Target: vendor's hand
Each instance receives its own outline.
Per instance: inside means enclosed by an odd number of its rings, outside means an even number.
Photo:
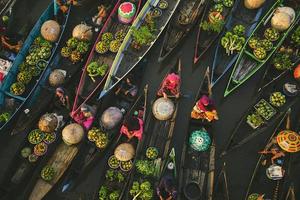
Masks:
[[[160,194],[159,196],[160,200],[164,200],[162,196]]]
[[[174,96],[177,98],[181,97],[180,96],[180,93],[178,93]]]
[[[166,98],[167,100],[168,97],[166,93],[164,91],[163,94],[163,98]]]

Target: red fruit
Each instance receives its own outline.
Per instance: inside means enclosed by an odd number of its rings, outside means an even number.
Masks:
[[[296,68],[294,70],[294,78],[298,80],[300,80],[300,64],[298,64]]]

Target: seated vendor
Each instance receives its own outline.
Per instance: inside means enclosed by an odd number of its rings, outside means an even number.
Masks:
[[[120,130],[120,133],[125,135],[130,139],[134,137],[138,138],[138,140],[140,140],[142,139],[143,129],[143,120],[137,117],[133,116],[132,116],[125,119],[122,126]]]
[[[178,75],[174,73],[170,73],[172,74],[168,74],[163,83],[157,94],[159,96],[164,96],[162,97],[167,98],[167,96],[176,96],[174,97],[178,98],[180,94],[179,91],[180,80],[181,82],[179,75]]]
[[[174,180],[171,176],[167,175],[163,177],[162,178],[158,186],[156,189],[157,195],[158,196],[160,200],[175,200],[177,196],[176,186],[175,188]]]
[[[138,91],[138,87],[134,84],[133,83],[133,79],[132,81],[133,77],[132,76],[128,76],[125,80],[122,81],[119,87],[116,91],[115,93],[116,95],[121,94],[122,94],[131,98],[135,97],[136,96]]]
[[[87,130],[89,130],[90,129],[95,118],[95,112],[94,112],[92,107],[85,104],[83,104],[80,109],[79,113],[75,114],[73,117],[74,120],[81,125]]]
[[[92,18],[92,22],[97,26],[101,26],[105,21],[106,16],[107,18],[107,8],[105,6],[101,5],[98,8],[98,13],[93,17]]]
[[[196,119],[204,119],[210,122],[214,120],[218,120],[218,116],[217,113],[213,100],[208,97],[209,96],[203,95],[197,102],[193,109],[191,113],[191,118]]]
[[[61,109],[61,108],[65,108],[69,110],[70,108],[69,96],[66,93],[65,89],[61,87],[57,87],[59,88],[56,88],[55,95],[54,103],[56,108]]]

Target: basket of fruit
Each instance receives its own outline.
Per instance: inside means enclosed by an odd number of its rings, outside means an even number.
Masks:
[[[101,37],[101,39],[104,43],[109,44],[114,38],[113,34],[109,32],[105,32],[107,33],[103,33]]]
[[[232,0],[224,0],[223,3],[224,6],[229,8],[233,6],[234,1]]]
[[[88,52],[89,47],[89,43],[85,41],[80,41],[77,46],[76,49],[80,54],[84,54]]]
[[[126,35],[126,32],[122,29],[118,31],[115,33],[115,39],[118,40],[123,41]]]
[[[82,57],[82,55],[76,50],[72,51],[72,52],[70,56],[70,61],[74,64],[80,61],[81,61]]]
[[[50,181],[54,178],[55,174],[55,171],[53,167],[51,166],[46,166],[42,169],[41,174],[41,178],[46,181]]]
[[[258,128],[259,127],[263,124],[264,124],[264,122],[261,116],[257,113],[251,113],[253,114],[249,114],[247,117],[247,121],[246,121],[248,125],[249,125],[254,129]]]
[[[42,156],[42,155],[46,154],[47,150],[47,146],[48,147],[46,143],[42,142],[40,143],[35,145],[34,148],[34,154],[38,156]]]
[[[158,4],[158,7],[163,10],[168,8],[168,2],[165,0],[160,0]]]
[[[97,43],[95,49],[96,52],[100,54],[104,54],[104,53],[108,52],[109,48],[109,44],[108,44],[105,42],[101,41]]]
[[[63,47],[61,50],[61,56],[65,58],[67,58],[71,55],[72,51],[72,49],[70,47],[66,46],[67,47]]]
[[[95,142],[96,146],[101,149],[103,149],[107,146],[108,142],[108,138],[106,134],[104,133],[99,133],[98,136],[97,140]]]
[[[30,147],[24,147],[21,151],[21,155],[23,158],[27,158],[31,155],[32,151]]]
[[[89,141],[94,142],[96,142],[98,139],[98,137],[101,132],[101,130],[95,127],[93,127],[93,128],[89,130],[87,136]]]
[[[108,164],[110,168],[115,169],[116,169],[120,166],[120,162],[113,154],[108,160]]]
[[[120,168],[121,170],[127,172],[125,171],[130,171],[132,168],[133,164],[131,160],[127,161],[124,161],[120,162]]]
[[[40,129],[34,129],[36,130],[32,130],[29,134],[28,136],[28,140],[31,144],[35,144],[34,145],[39,143],[42,142],[45,136],[45,132],[44,134]]]
[[[39,75],[41,72],[43,70],[38,67],[34,66],[30,66],[28,70],[29,72],[29,74],[30,72],[33,77],[39,76]]]
[[[275,92],[271,94],[270,97],[269,102],[270,100],[271,105],[272,105],[276,107],[280,107],[286,103],[286,100],[285,95],[284,95],[280,92]]]
[[[50,144],[54,142],[56,139],[56,133],[54,132],[50,133],[45,133],[44,139],[43,140],[46,144]]]
[[[146,153],[146,157],[150,159],[156,159],[158,155],[158,151],[157,148],[153,147],[149,147],[148,149],[147,147]]]
[[[111,41],[109,46],[109,50],[114,53],[117,53],[122,43],[120,43],[122,42],[118,40],[115,40]]]
[[[40,70],[44,70],[45,69],[47,65],[47,61],[42,59],[41,59],[39,60],[38,60],[36,65],[38,69],[39,68]]]
[[[269,40],[268,39],[264,39],[260,41],[261,44],[261,48],[262,46],[266,51],[270,51],[273,47],[273,43]]]
[[[251,37],[248,42],[249,47],[253,49],[256,49],[257,48],[260,41],[257,37]]]
[[[12,84],[10,88],[10,93],[14,95],[18,95],[16,96],[22,95],[25,91],[26,88],[24,84],[20,82],[16,82]]]
[[[269,40],[271,41],[275,41],[279,39],[280,34],[279,31],[273,28],[267,28],[264,33],[264,37]]]
[[[253,53],[254,55],[257,59],[262,60],[267,56],[266,50],[262,47],[259,47],[255,49],[254,48]]]
[[[258,114],[264,118],[264,119],[268,120],[272,118],[276,113],[276,111],[268,102],[263,99],[261,99],[254,107]]]
[[[37,161],[38,160],[38,156],[34,154],[30,154],[28,157],[28,161],[32,163]]]
[[[249,195],[247,199],[248,200],[258,200],[258,198],[262,195],[260,195],[256,193],[253,193]]]
[[[21,71],[23,72],[19,72],[17,76],[17,81],[22,83],[27,84],[31,81],[32,77],[31,73],[28,71]]]
[[[68,39],[66,43],[67,44],[67,48],[68,47],[72,50],[76,49],[77,45],[78,45],[79,41],[77,38],[71,37],[73,38]]]

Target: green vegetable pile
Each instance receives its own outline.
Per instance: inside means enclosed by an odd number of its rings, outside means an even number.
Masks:
[[[21,150],[21,154],[23,158],[28,158],[29,156],[32,152],[31,148],[29,147],[25,147]]]
[[[16,82],[12,84],[10,88],[10,93],[14,95],[18,95],[16,96],[22,95],[25,91],[26,88],[24,84],[20,82]]]
[[[284,95],[280,92],[275,92],[271,94],[270,98],[269,102],[270,100],[271,105],[278,107],[280,107],[286,103],[286,100],[285,95]]]
[[[210,11],[209,15],[208,20],[203,21],[200,25],[201,28],[205,31],[220,33],[222,30],[225,23],[224,18],[221,13],[222,12],[214,11]]]
[[[94,61],[90,63],[87,67],[87,71],[90,78],[94,81],[95,81],[94,77],[101,76],[101,77],[104,76],[109,67],[107,64],[103,63],[104,64],[100,64],[96,61]]]
[[[72,37],[68,39],[65,46],[61,49],[61,56],[65,58],[68,58],[72,63],[76,63],[82,60],[82,57],[88,52],[90,45],[91,44],[87,41],[80,41],[79,39]]]
[[[120,191],[119,190],[115,190],[111,191],[111,194],[110,192],[110,188],[109,188],[105,186],[101,186],[101,187],[98,194],[99,194],[99,200],[118,200],[120,195]]]
[[[118,170],[109,169],[108,171],[107,169],[105,176],[106,180],[111,181],[109,182],[118,181],[116,182],[120,183],[124,182],[125,178],[123,174]]]
[[[4,112],[0,114],[0,122],[6,122],[10,119],[11,115],[9,112]]]
[[[153,147],[149,147],[148,149],[147,147],[146,153],[146,157],[152,160],[157,158],[158,154],[158,152],[157,148]]]
[[[54,142],[56,138],[56,133],[52,132],[54,133],[45,133],[43,140],[46,144],[50,144]]]
[[[253,114],[249,114],[247,117],[247,123],[250,124],[251,127],[256,128],[262,125],[264,122],[260,115],[257,113],[252,113]]]
[[[232,33],[231,31],[226,32],[225,36],[222,37],[221,41],[221,45],[225,48],[226,52],[228,55],[233,54],[234,51],[240,51],[242,48],[245,42],[245,37],[243,36],[245,33],[245,27],[241,25],[236,25],[233,29]]]
[[[41,174],[41,178],[46,181],[50,181],[54,178],[55,174],[55,171],[53,167],[51,166],[46,166],[42,169]]]
[[[292,43],[297,46],[299,46],[300,44],[300,27],[297,27],[297,28],[293,33],[291,37]]]
[[[293,65],[292,61],[290,56],[292,55],[285,53],[279,52],[275,54],[272,60],[272,63],[274,67],[278,70],[283,70],[290,69]]]
[[[268,120],[273,116],[274,116],[275,112],[274,108],[268,103],[264,100],[263,99],[261,100],[255,105],[255,110],[256,108],[257,113],[265,119]]]
[[[153,197],[153,189],[150,182],[149,181],[145,181],[141,183],[134,181],[132,186],[129,192],[133,199],[144,200],[151,200]]]
[[[136,163],[136,167],[138,172],[143,175],[148,176],[155,176],[155,165],[153,161],[147,160],[138,160]]]

